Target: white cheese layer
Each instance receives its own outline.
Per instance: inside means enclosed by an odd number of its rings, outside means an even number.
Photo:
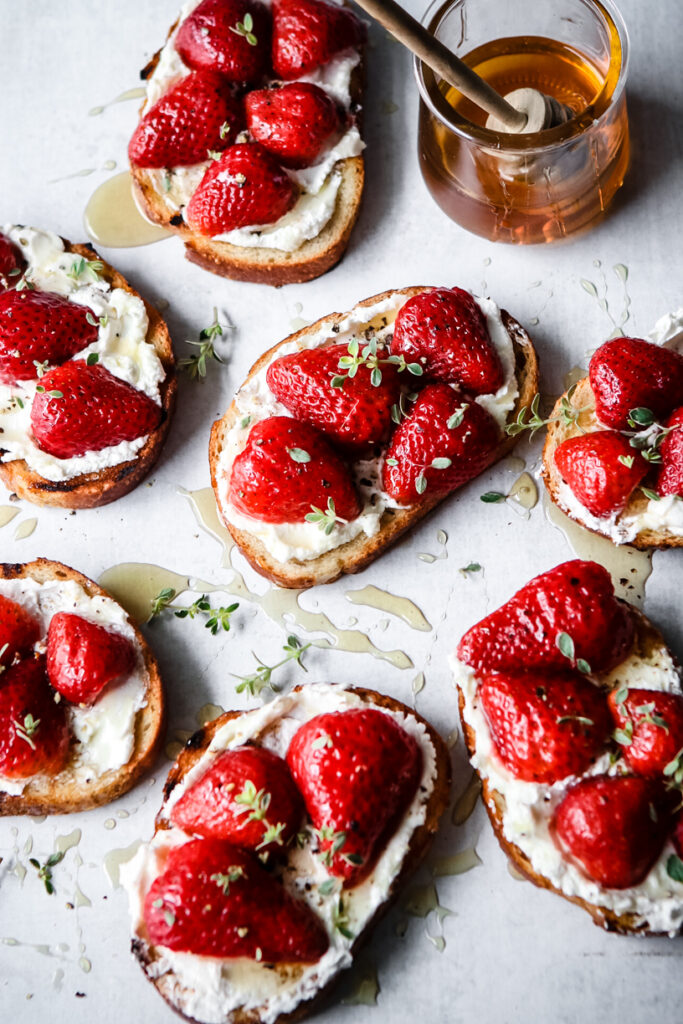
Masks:
[[[396,315],[407,299],[400,293],[395,293],[371,306],[359,306],[350,312],[332,333],[332,321],[324,322],[319,331],[305,335],[297,341],[279,347],[272,359],[247,381],[237,393],[234,400],[237,411],[235,423],[226,435],[218,463],[218,503],[222,514],[231,524],[254,535],[277,561],[307,561],[350,541],[362,534],[372,538],[379,530],[381,519],[385,509],[401,507],[381,489],[381,457],[363,460],[352,467],[362,502],[361,514],[351,522],[336,525],[328,535],[314,523],[269,523],[240,514],[229,501],[229,482],[234,460],[246,446],[250,431],[257,422],[275,416],[291,416],[290,412],[275,397],[268,386],[266,378],[268,367],[278,358],[304,349],[349,343],[355,336],[363,343],[363,334],[372,321],[375,330],[374,337],[379,341],[390,339]],[[513,344],[504,326],[498,306],[491,299],[475,298],[485,316],[490,336],[503,365],[506,380],[496,394],[480,396],[475,400],[485,407],[503,428],[518,395]]]
[[[0,580],[0,595],[17,602],[39,622],[41,638],[35,648],[44,652],[48,627],[53,616],[60,611],[73,613],[122,635],[133,642],[138,652],[135,668],[129,676],[108,685],[91,708],[68,704],[70,722],[76,741],[71,759],[65,771],[69,779],[80,784],[91,782],[108,771],[118,769],[129,761],[134,749],[134,729],[137,712],[146,705],[147,674],[143,655],[124,610],[109,597],[97,595],[91,598],[76,580],[52,580],[42,583],[30,578]],[[30,780],[11,780],[0,777],[0,790],[12,794],[21,793]]]
[[[527,782],[514,778],[498,758],[487,722],[477,696],[477,679],[473,670],[454,656],[451,661],[454,679],[464,696],[463,720],[474,730],[476,746],[471,762],[478,772],[504,799],[502,826],[505,837],[528,857],[534,870],[567,896],[577,896],[592,904],[612,910],[618,914],[635,914],[638,923],[653,931],[675,935],[683,923],[683,885],[672,880],[666,872],[666,861],[674,851],[671,842],[667,842],[657,862],[640,885],[625,889],[607,889],[586,877],[579,868],[565,857],[551,836],[550,826],[555,810],[578,779],[569,777],[551,785]],[[633,654],[609,674],[600,677],[600,682],[610,688],[622,685],[679,694],[683,692],[680,673],[668,651],[656,650],[646,662]],[[609,754],[605,754],[590,767],[585,776],[620,773],[618,764],[611,764]]]
[[[317,963],[298,965],[288,971],[286,978],[264,965],[245,958],[221,959],[159,949],[160,957],[151,967],[161,992],[187,1016],[205,1024],[220,1024],[237,1007],[247,1012],[256,1009],[263,1024],[272,1024],[280,1014],[291,1013],[301,1002],[313,998],[338,972],[351,965],[353,938],[344,937],[333,923],[339,893],[320,894],[319,886],[331,877],[307,840],[303,847],[291,849],[283,874],[283,883],[292,894],[306,901],[321,918],[329,937],[329,949]],[[316,715],[366,706],[359,696],[339,685],[308,684],[298,692],[276,698],[270,704],[235,718],[217,732],[209,748],[164,805],[165,815],[188,788],[206,771],[217,752],[239,746],[251,740],[284,757],[296,729]],[[353,936],[360,934],[386,899],[402,865],[414,831],[425,822],[426,808],[436,777],[435,752],[425,727],[413,716],[377,708],[391,717],[419,743],[423,758],[423,773],[418,791],[369,876],[356,887],[343,891],[344,907]],[[146,938],[142,912],[145,893],[162,869],[169,847],[189,840],[179,828],[159,831],[150,843],[142,846],[132,861],[122,866],[120,878],[129,896],[134,936]]]
[[[104,279],[86,269],[78,276],[75,270],[83,260],[79,255],[65,252],[61,238],[52,232],[15,225],[4,225],[2,231],[20,248],[27,264],[26,277],[38,290],[56,293],[91,310],[95,319],[100,320],[97,340],[75,355],[73,359],[85,359],[92,353],[98,354],[98,364],[160,404],[160,385],[166,376],[153,345],[146,341],[149,325],[147,313],[142,299],[121,288],[112,289]],[[146,442],[148,435],[76,457],[60,459],[41,450],[31,436],[31,410],[38,379],[11,386],[0,383],[0,446],[4,451],[2,461],[25,460],[31,470],[52,481],[61,481],[121,464],[133,458]]]

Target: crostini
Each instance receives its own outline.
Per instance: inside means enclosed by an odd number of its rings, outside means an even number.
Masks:
[[[372,691],[327,684],[308,684],[253,711],[224,713],[189,739],[169,775],[154,837],[120,873],[129,895],[133,922],[133,951],[145,973],[168,1003],[191,1021],[233,1024],[292,1020],[312,1011],[352,960],[356,949],[426,854],[450,795],[450,758],[442,738],[414,710]]]
[[[91,246],[70,244],[52,232],[8,224],[0,230],[0,478],[11,491],[34,504],[76,509],[97,507],[117,499],[135,488],[157,462],[168,431],[176,395],[175,366],[169,332],[158,312],[135,292],[120,274],[102,260]],[[9,254],[7,269],[2,270],[2,250]]]
[[[683,310],[660,319],[649,339],[616,338],[601,345],[590,360],[589,375],[559,399],[551,416],[543,456],[543,476],[550,497],[569,517],[618,544],[628,543],[640,549],[683,547]]]
[[[471,761],[481,777],[485,804],[497,838],[516,868],[533,882],[584,908],[601,927],[624,934],[677,934],[683,924],[683,835],[680,812],[683,777],[683,690],[680,668],[658,630],[638,610],[616,598],[608,572],[595,562],[573,560],[540,575],[464,635],[452,660],[464,733]]]
[[[129,790],[153,764],[163,738],[164,700],[158,666],[154,655],[123,609],[93,581],[67,566],[44,558],[25,564],[0,564],[0,814],[56,814],[85,810],[115,800]]]
[[[190,0],[183,8],[163,47],[141,73],[147,81],[147,96],[129,150],[135,196],[146,217],[182,237],[188,259],[213,272],[233,279],[279,285],[310,280],[326,272],[342,258],[359,212],[364,180],[363,147],[359,130],[365,26],[350,9],[334,0],[274,0],[272,5],[254,0]]]
[[[503,429],[536,394],[539,369],[531,340],[521,325],[489,299],[476,298],[461,289],[413,287],[366,298],[348,314],[334,313],[286,338],[259,358],[222,419],[213,424],[210,442],[211,477],[220,516],[240,549],[259,572],[283,587],[304,588],[359,571],[453,491],[507,453],[516,442]]]

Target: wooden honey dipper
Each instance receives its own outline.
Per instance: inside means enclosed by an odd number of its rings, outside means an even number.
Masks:
[[[449,84],[456,88],[471,101],[489,113],[485,128],[495,131],[522,134],[534,133],[563,124],[574,116],[574,110],[533,88],[516,89],[503,97],[415,19],[393,0],[356,0],[357,4],[380,24],[395,38]]]

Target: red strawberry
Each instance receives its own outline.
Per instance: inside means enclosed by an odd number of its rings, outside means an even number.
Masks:
[[[47,362],[54,365],[64,362],[98,339],[98,325],[87,321],[88,314],[95,321],[91,310],[54,293],[28,290],[16,291],[12,290],[0,294],[0,383],[11,384],[23,380],[34,380],[38,375],[35,362]]]
[[[77,456],[147,435],[157,427],[161,419],[161,408],[147,396],[99,365],[88,366],[82,359],[64,364],[51,371],[41,379],[42,392],[36,393],[31,410],[32,429],[38,447],[59,458]]]
[[[269,88],[251,92],[245,98],[248,129],[254,139],[275,155],[284,167],[300,168],[313,164],[332,135],[339,130],[340,122],[337,107],[329,95],[316,85],[308,83],[293,83],[278,89]]]
[[[683,406],[675,411],[666,423],[666,426],[671,432],[665,436],[661,442],[659,450],[661,455],[662,462],[657,481],[657,492],[660,496],[673,495],[683,496]]]
[[[157,101],[140,121],[129,143],[128,153],[131,163],[144,167],[169,167],[195,164],[207,159],[208,151],[221,150],[230,144],[244,125],[244,114],[240,102],[231,95],[231,86],[219,72],[205,70],[190,73]]]
[[[22,657],[30,652],[35,642],[39,639],[40,631],[38,623],[21,605],[0,594],[0,666],[10,665],[17,656]],[[0,673],[0,683],[2,678]]]
[[[65,705],[55,702],[55,696],[47,681],[44,658],[21,661],[6,670],[0,677],[0,775],[9,778],[24,778],[41,773],[56,774],[62,769],[69,755],[70,734]]]
[[[384,845],[396,829],[398,822],[415,794],[422,772],[422,756],[418,744],[392,717],[374,708],[363,708],[319,715],[309,720],[295,733],[286,754],[295,781],[303,795],[307,810],[318,836],[320,850],[331,873],[343,878],[346,885],[355,885],[367,875]]]
[[[382,366],[380,383],[376,386],[372,385],[373,372],[365,363],[358,366],[355,376],[344,378],[343,386],[333,387],[332,382],[339,373],[339,359],[348,355],[347,345],[339,344],[323,348],[305,349],[275,360],[267,370],[267,384],[282,404],[298,419],[312,424],[334,441],[344,445],[360,446],[385,440],[390,432],[392,406],[398,401],[400,390],[399,376],[395,366],[390,364]]]
[[[612,776],[600,775],[584,779],[570,789],[555,812],[554,827],[559,844],[576,860],[589,878],[607,888],[623,889],[640,884],[659,856],[671,825],[669,801],[663,788],[655,782],[636,776]]]
[[[484,618],[464,635],[458,647],[458,657],[476,670],[523,671],[534,669],[567,668],[568,660],[558,647],[558,636],[565,632],[572,639],[575,659],[587,661],[593,672],[607,672],[625,659],[633,644],[634,626],[629,607],[616,599],[611,578],[607,570],[595,562],[572,560],[561,564],[533,579],[500,608]]]
[[[653,343],[633,338],[618,338],[605,343],[594,354],[589,365],[590,383],[594,394],[597,418],[606,426],[616,429],[627,429],[630,411],[640,407],[650,410],[657,419],[667,415],[679,405],[683,391],[683,355]]]
[[[217,756],[205,774],[186,791],[171,810],[171,821],[186,832],[204,837],[225,840],[243,848],[274,854],[284,851],[286,845],[296,832],[303,816],[303,803],[284,759],[262,747],[244,746],[225,751]]]
[[[601,752],[612,729],[612,723],[604,693],[580,674],[568,672],[521,673],[515,674],[489,672],[479,678],[478,694],[491,732],[494,746],[501,761],[514,777],[525,781],[551,784],[572,775],[582,774]]]
[[[49,626],[47,641],[47,668],[50,684],[71,703],[88,705],[95,702],[105,686],[113,680],[130,674],[136,662],[136,650],[131,641],[122,635],[73,613],[59,612],[53,616]]]
[[[264,5],[253,0],[203,0],[182,23],[176,36],[175,47],[185,64],[194,69],[218,71],[232,82],[254,82],[268,72],[271,26],[270,14]]]
[[[338,518],[349,521],[360,514],[360,505],[351,477],[345,465],[318,431],[309,425],[285,416],[277,416],[258,422],[250,432],[246,447],[234,461],[229,486],[229,500],[238,511],[266,522],[303,522],[313,508],[332,509]]]
[[[17,271],[22,272],[26,265],[20,250],[10,239],[2,233],[0,233],[0,291],[13,286],[19,279],[20,275]]]
[[[246,957],[267,963],[296,962],[315,962],[326,952],[329,942],[324,926],[307,904],[289,895],[282,884],[267,872],[252,855],[226,842],[214,839],[197,839],[169,851],[164,872],[154,880],[145,897],[143,914],[151,943],[176,951],[223,958]]]
[[[504,381],[504,371],[498,354],[491,340],[485,317],[475,300],[469,293],[459,288],[439,288],[413,296],[401,308],[396,319],[391,349],[393,353],[402,354],[408,362],[417,361],[423,366],[425,374],[434,379],[450,383],[458,383],[466,391],[474,395],[495,393]]]
[[[447,494],[481,473],[494,459],[500,440],[500,428],[488,411],[445,383],[426,385],[408,416],[396,429],[391,439],[383,464],[383,487],[390,496],[401,504],[410,504]]]
[[[322,0],[275,0],[273,25],[272,62],[276,75],[284,80],[293,80],[316,69],[327,62],[339,52],[350,47],[359,47],[364,43],[366,34],[364,26],[349,8]]]
[[[297,187],[267,151],[257,143],[236,144],[224,151],[223,155],[208,168],[186,208],[186,222],[201,233],[212,236],[247,226],[271,224],[283,217],[296,202],[298,195]]]
[[[620,731],[618,739],[622,745],[623,755],[632,770],[641,775],[656,777],[661,776],[666,766],[675,759],[683,747],[683,697],[675,694],[636,688],[628,689],[621,687],[609,693],[609,707]]]
[[[594,516],[601,518],[623,511],[630,496],[648,471],[648,463],[623,435],[614,431],[605,430],[568,438],[556,448],[554,456],[555,464],[563,479],[580,503]]]

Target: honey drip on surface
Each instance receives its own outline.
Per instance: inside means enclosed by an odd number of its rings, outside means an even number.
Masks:
[[[20,540],[25,539],[33,534],[36,528],[38,522],[37,518],[32,518],[22,521],[17,527],[14,534],[14,540]]]
[[[377,1004],[377,999],[380,989],[377,973],[377,968],[373,965],[367,965],[360,973],[351,991],[348,996],[344,997],[341,1001],[343,1005],[362,1005],[373,1006]]]
[[[477,772],[473,770],[471,777],[465,789],[456,800],[452,814],[452,823],[457,826],[464,824],[469,818],[473,812],[481,792],[481,782]]]
[[[121,848],[113,849],[105,854],[103,862],[104,871],[113,889],[120,889],[120,870],[121,866],[129,862],[135,855],[142,844],[142,840],[137,839],[127,847]]]
[[[134,199],[130,172],[125,171],[109,178],[98,187],[89,199],[84,214],[84,226],[90,238],[97,244],[112,248],[140,246],[150,244],[171,236],[171,233],[148,221],[139,210]]]
[[[529,511],[535,507],[538,502],[538,489],[535,481],[528,472],[523,472],[514,482],[508,494],[508,498],[514,501],[527,511]]]
[[[362,589],[345,592],[346,599],[352,603],[378,609],[399,618],[412,628],[416,630],[428,632],[432,630],[432,626],[417,605],[409,599],[395,595],[371,585],[368,585]]]
[[[139,86],[127,90],[121,93],[113,99],[104,104],[95,106],[88,111],[89,116],[97,116],[102,114],[106,108],[112,105],[139,98],[144,98],[146,95],[146,86]]]
[[[11,506],[0,506],[0,528],[1,528],[7,525],[19,514],[20,510],[19,508]]]

